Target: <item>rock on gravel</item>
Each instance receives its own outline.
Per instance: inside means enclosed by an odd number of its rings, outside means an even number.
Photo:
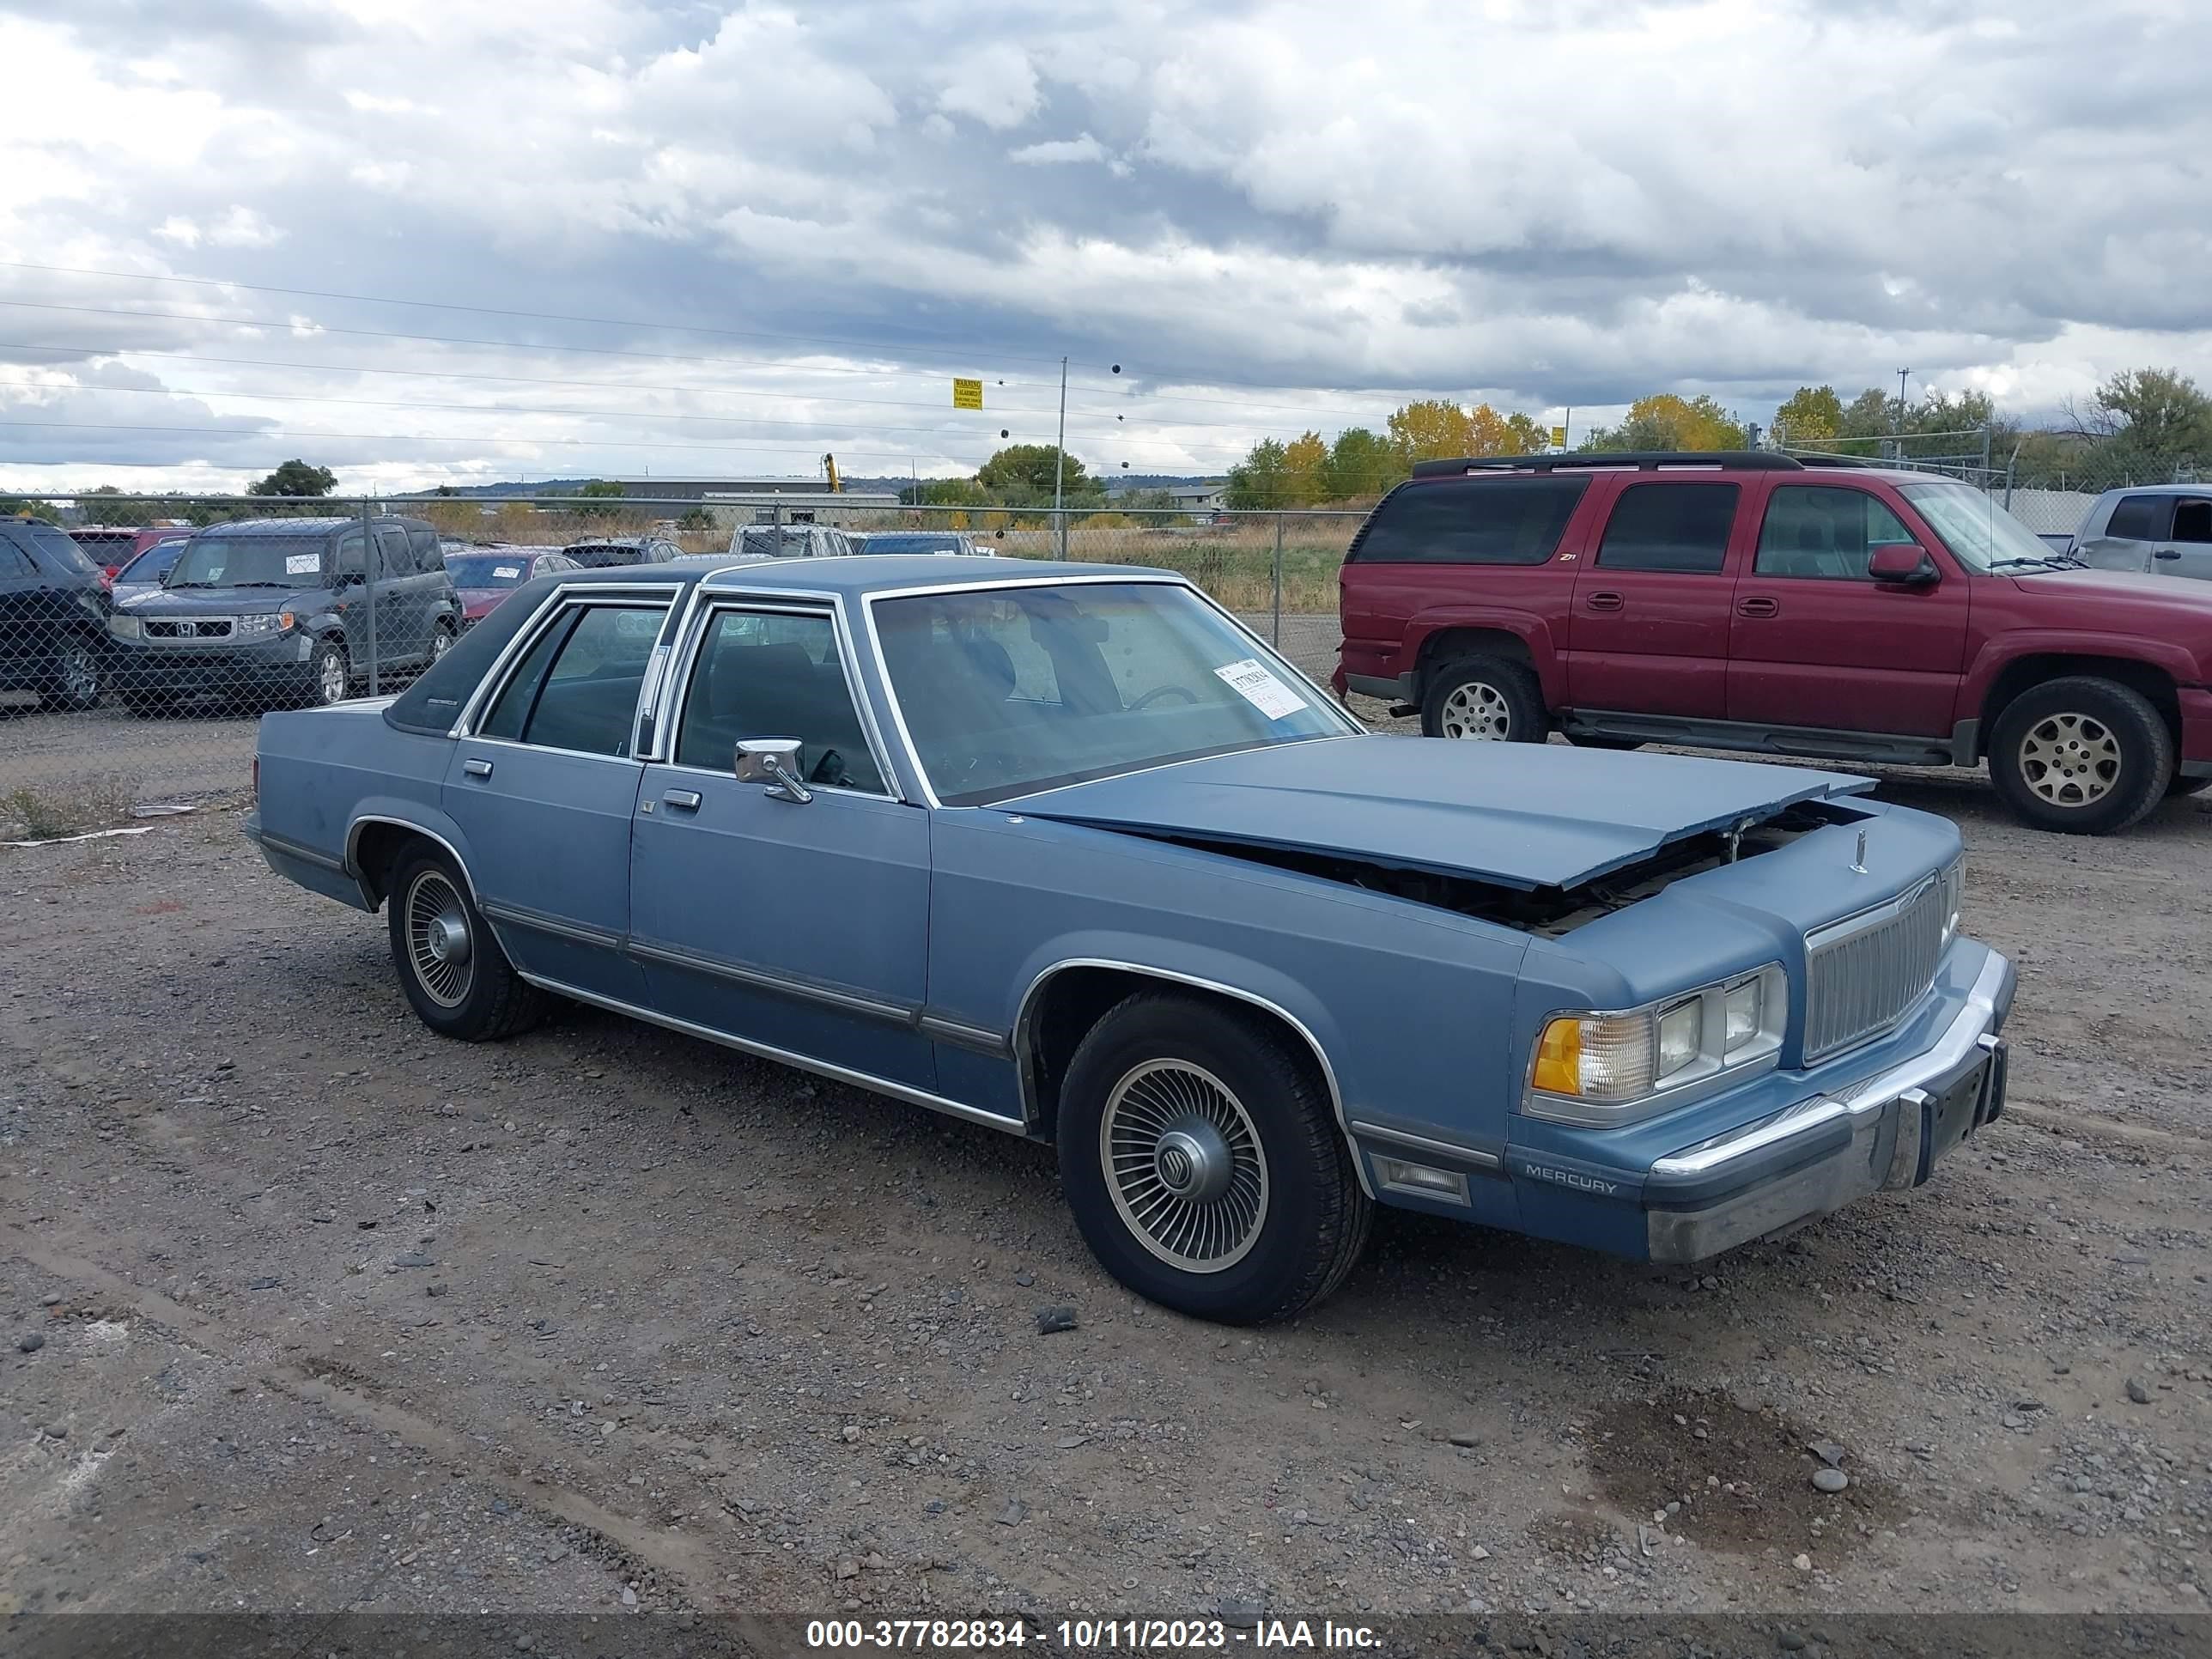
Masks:
[[[2125,1392],[2128,1399],[2134,1403],[2140,1405],[2150,1404],[2152,1397],[2147,1384],[2138,1376],[2130,1376],[2125,1382]]]
[[[1036,1329],[1041,1335],[1078,1329],[1078,1320],[1075,1310],[1066,1305],[1038,1309],[1036,1315]]]
[[[23,1334],[19,1340],[17,1345],[19,1351],[26,1354],[36,1352],[46,1346],[46,1338],[40,1333],[32,1332]]]
[[[1812,1474],[1812,1483],[1815,1488],[1825,1493],[1838,1493],[1845,1490],[1850,1484],[1848,1477],[1839,1469],[1832,1468],[1823,1468]]]

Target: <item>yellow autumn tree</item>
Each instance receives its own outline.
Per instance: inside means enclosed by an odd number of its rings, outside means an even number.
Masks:
[[[1283,458],[1282,505],[1310,506],[1328,498],[1328,469],[1330,455],[1328,446],[1316,433],[1310,430],[1285,446]]]

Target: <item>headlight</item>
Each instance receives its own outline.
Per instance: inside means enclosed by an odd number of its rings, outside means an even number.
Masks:
[[[288,632],[294,627],[296,620],[293,613],[284,611],[278,613],[240,616],[236,622],[236,633],[243,636],[253,636],[277,635]]]
[[[1547,1022],[1537,1044],[1523,1110],[1530,1115],[1582,1125],[1605,1126],[1628,1121],[1672,1103],[1679,1092],[1744,1067],[1771,1061],[1778,1050],[1788,1010],[1787,979],[1778,963],[1621,1013],[1560,1014]]]
[[[111,614],[106,620],[107,631],[118,639],[135,640],[141,637],[143,630],[139,617],[119,614]]]

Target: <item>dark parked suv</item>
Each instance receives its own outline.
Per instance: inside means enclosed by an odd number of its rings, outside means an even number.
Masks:
[[[362,522],[357,518],[290,518],[219,524],[195,532],[157,589],[121,603],[111,619],[113,685],[133,712],[149,713],[173,701],[223,696],[268,705],[341,702],[368,676],[373,658],[380,676],[403,676],[434,660],[459,635],[462,614],[434,527],[416,519],[375,519],[374,558],[367,557]]]
[[[48,707],[88,709],[98,702],[103,683],[105,623],[108,608],[99,568],[58,527],[32,517],[0,520],[0,692],[36,694]]]
[[[1379,505],[1354,540],[1340,574],[1341,653],[1334,684],[1419,709],[1426,735],[1540,742],[1555,728],[1576,744],[1632,748],[1645,741],[1864,763],[1989,767],[1997,791],[2017,816],[2039,828],[2098,835],[2127,828],[2168,797],[2212,785],[2212,585],[2092,569],[2028,532],[1984,493],[1941,476],[1751,454],[1593,454],[1425,462]]]

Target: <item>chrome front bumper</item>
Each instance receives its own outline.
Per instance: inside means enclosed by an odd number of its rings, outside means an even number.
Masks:
[[[1667,1262],[1694,1262],[1833,1210],[1877,1190],[1919,1185],[1928,1179],[1937,1158],[2002,1112],[2006,1078],[2005,1047],[1996,1033],[2009,1006],[2014,971],[2004,957],[1992,951],[1949,1026],[1923,1052],[1860,1080],[1656,1161],[1644,1188],[1650,1260]]]

